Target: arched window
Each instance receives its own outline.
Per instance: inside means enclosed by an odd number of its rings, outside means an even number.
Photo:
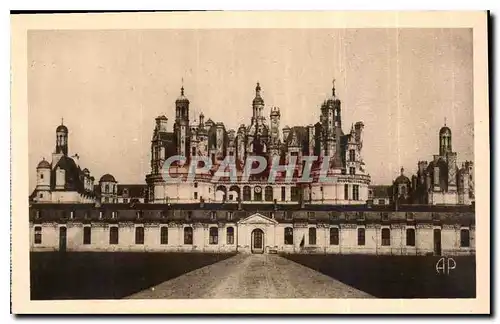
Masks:
[[[193,244],[193,229],[190,227],[185,227],[184,230],[184,244],[189,245]]]
[[[460,234],[460,246],[463,247],[470,247],[470,231],[467,229],[461,229]]]
[[[358,228],[357,235],[358,233],[358,246],[364,246],[365,244],[365,229],[363,228]]]
[[[216,227],[210,227],[209,232],[209,244],[218,244],[218,228]]]
[[[136,227],[135,232],[135,244],[144,244],[144,227]]]
[[[234,244],[234,228],[232,227],[228,227],[226,231],[227,235],[227,244],[230,245]]]
[[[406,231],[406,245],[409,246],[415,246],[415,229],[411,228],[408,228]]]
[[[273,201],[273,188],[270,186],[266,186],[265,189],[265,201]]]
[[[293,228],[289,227],[286,227],[284,230],[284,244],[287,245],[293,245]]]
[[[248,186],[244,186],[243,189],[243,201],[250,201],[251,199],[251,188]]]
[[[309,228],[309,245],[316,245],[316,228],[311,228],[313,227]]]
[[[330,245],[339,245],[339,228],[330,228]]]
[[[382,240],[382,246],[390,246],[390,242],[391,238],[390,237],[390,229],[388,228],[383,228],[381,232]]]

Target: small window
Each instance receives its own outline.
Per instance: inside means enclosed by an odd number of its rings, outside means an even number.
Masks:
[[[99,211],[99,219],[100,221],[103,217],[103,211]]]
[[[357,219],[360,220],[365,220],[365,217],[364,212],[358,212],[356,213],[357,215]]]
[[[228,221],[232,221],[233,219],[233,213],[232,211],[228,211],[227,214],[227,219]]]
[[[382,220],[384,221],[388,221],[389,219],[389,213],[385,212],[383,212],[381,216],[382,216]]]
[[[186,220],[189,221],[192,219],[192,211],[187,211],[185,215]]]
[[[363,228],[358,228],[357,234],[358,234],[357,240],[358,246],[364,246],[365,244],[365,229]]]
[[[409,212],[407,213],[406,214],[406,219],[409,220],[414,220],[414,214],[413,212]]]
[[[40,174],[40,179],[44,179],[44,175],[42,174]]]
[[[289,227],[286,227],[284,230],[284,244],[287,245],[293,245],[293,228]]]
[[[34,229],[34,243],[37,244],[41,244],[42,242],[42,227],[40,226],[36,226]]]
[[[316,245],[316,228],[309,228],[309,245]]]
[[[389,228],[383,228],[381,232],[382,240],[382,246],[390,246],[391,235],[390,230]]]
[[[292,220],[293,218],[293,212],[291,211],[286,211],[285,214],[285,220]]]
[[[210,227],[209,232],[209,244],[215,245],[213,244],[218,244],[218,228],[216,227]]]
[[[335,221],[338,220],[338,214],[335,212],[329,212],[329,217],[331,221]]]
[[[198,193],[196,192],[194,192],[194,199],[197,200],[198,198]]]
[[[379,205],[385,205],[385,199],[379,199],[378,202]]]
[[[144,244],[144,227],[136,227],[135,232],[135,244]]]
[[[355,168],[354,167],[350,167],[349,170],[349,174],[351,175],[355,175]]]
[[[128,203],[128,199],[126,198],[124,198],[123,201],[124,203]]]
[[[196,182],[194,182],[194,188],[198,188],[198,183]]]
[[[210,217],[212,221],[215,221],[217,219],[217,215],[216,211],[213,211],[210,213]]]
[[[339,245],[339,228],[330,228],[330,245]]]
[[[470,247],[470,231],[467,229],[462,229],[460,232],[460,246],[463,247]]]
[[[234,228],[232,227],[228,227],[226,231],[227,233],[227,244],[230,245],[234,244]]]
[[[409,246],[415,246],[415,229],[411,228],[408,228],[406,231],[406,245]]]
[[[142,219],[143,217],[143,212],[142,210],[140,211],[136,211],[136,218],[138,219]]]
[[[85,211],[84,214],[84,218],[85,220],[89,220],[90,218],[90,212],[89,211]]]
[[[161,227],[160,240],[160,244],[164,245],[167,244],[168,244],[168,227]]]
[[[315,213],[313,212],[307,212],[307,216],[309,220],[314,220],[315,218]]]
[[[355,150],[351,149],[350,151],[349,149],[349,161],[354,162],[355,160]]]
[[[118,227],[110,227],[110,241],[109,239],[110,244],[118,244],[119,240],[119,236]]]
[[[282,186],[284,187],[281,187],[281,201],[286,201],[286,187]]]
[[[193,244],[193,229],[190,227],[185,227],[184,230],[184,244],[189,245]]]
[[[84,226],[83,239],[83,244],[86,245],[91,244],[91,227],[87,226],[85,228]]]
[[[299,201],[299,188],[295,186],[291,187],[291,201]]]
[[[117,212],[116,211],[112,211],[111,213],[111,217],[112,219],[116,219],[117,217]]]

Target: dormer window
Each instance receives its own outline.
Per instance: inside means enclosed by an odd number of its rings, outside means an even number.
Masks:
[[[360,220],[365,220],[365,217],[364,212],[357,212],[357,219]]]
[[[215,221],[217,217],[217,215],[216,211],[212,211],[210,214],[210,217],[212,221]]]
[[[112,219],[116,219],[117,217],[117,212],[116,211],[112,211],[111,215]]]
[[[227,219],[228,221],[232,221],[233,219],[233,213],[232,211],[228,211],[227,214]]]
[[[141,219],[143,216],[143,211],[136,211],[136,217],[137,219]]]
[[[385,221],[389,220],[389,213],[385,212],[383,212],[381,216],[383,221]]]

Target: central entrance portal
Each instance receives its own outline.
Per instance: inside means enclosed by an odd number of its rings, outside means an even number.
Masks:
[[[264,253],[264,234],[262,230],[260,229],[256,229],[254,230],[253,230],[251,235],[252,243],[252,247],[251,249],[252,253]]]

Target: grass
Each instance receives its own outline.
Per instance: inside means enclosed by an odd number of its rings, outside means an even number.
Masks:
[[[31,300],[84,299],[119,299],[127,296],[183,274],[228,258],[233,254],[188,253],[148,253],[140,252],[136,253],[116,252],[76,252],[70,253],[48,252],[32,252],[30,256],[31,292]]]
[[[319,255],[292,254],[283,256],[291,260],[320,272],[353,287],[380,298],[476,298],[476,281],[475,256],[467,256],[453,257],[456,263],[456,268],[450,271],[449,275],[437,274],[436,264],[441,257],[433,256],[380,256],[358,255]]]

